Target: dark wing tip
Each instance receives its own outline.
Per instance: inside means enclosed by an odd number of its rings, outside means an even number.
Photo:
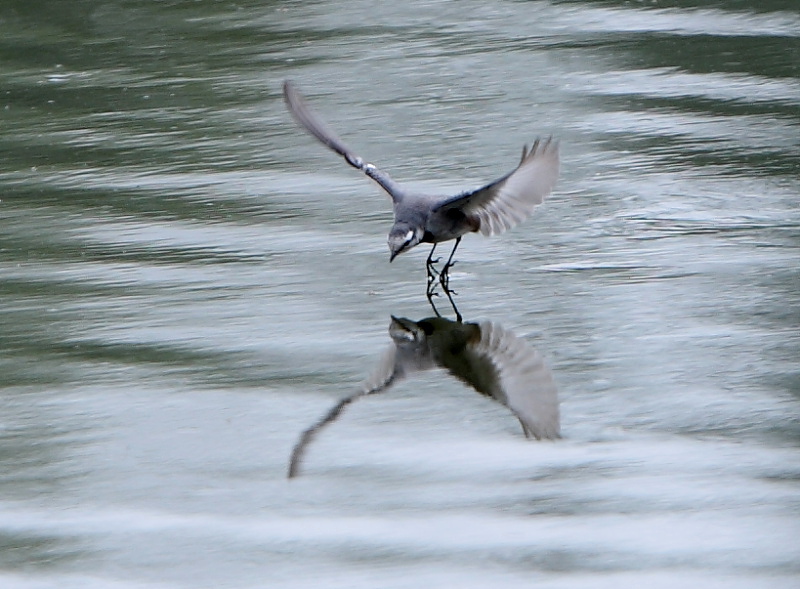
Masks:
[[[549,149],[559,150],[559,141],[551,135],[545,138],[537,137],[529,148],[527,144],[523,145],[521,158],[518,167],[522,165],[527,159],[537,155],[540,150],[545,151]]]
[[[521,167],[527,160],[543,154],[549,151],[554,152],[557,158],[560,146],[560,141],[551,135],[544,138],[537,137],[529,149],[527,145],[523,146],[522,156],[518,167]]]
[[[283,95],[286,106],[293,118],[308,132],[323,144],[346,159],[349,164],[361,169],[358,159],[317,114],[313,111],[292,81],[287,79],[283,84]]]
[[[283,95],[284,101],[292,114],[297,117],[302,110],[306,110],[309,108],[304,104],[304,100],[297,87],[291,80],[288,79],[283,82]]]

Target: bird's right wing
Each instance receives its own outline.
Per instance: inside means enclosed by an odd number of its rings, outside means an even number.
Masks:
[[[398,184],[392,180],[390,176],[372,164],[366,162],[359,156],[352,152],[310,107],[292,82],[286,80],[283,89],[284,99],[288,109],[297,122],[324,145],[344,158],[347,163],[363,172],[375,181],[396,201],[402,197],[402,192]]]
[[[455,196],[436,205],[433,211],[446,211],[450,209],[457,209],[478,221],[478,228],[482,234],[488,236],[500,233],[513,227],[528,217],[537,205],[541,204],[554,188],[559,175],[560,162],[558,142],[549,137],[546,141],[537,139],[529,150],[523,148],[522,157],[516,169],[499,179],[481,188]]]
[[[472,387],[480,393],[492,398],[510,409],[521,423],[526,437],[540,439],[552,439],[560,437],[560,425],[557,389],[551,372],[540,354],[525,341],[499,325],[490,322],[472,323],[455,322],[443,319],[427,320],[434,328],[428,337],[436,364],[447,369],[449,373]]]

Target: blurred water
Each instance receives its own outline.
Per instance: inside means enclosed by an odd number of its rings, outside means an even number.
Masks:
[[[8,2],[0,10],[0,582],[3,587],[532,587],[796,587],[800,570],[798,477],[800,175],[800,11],[789,0],[697,2],[442,2],[238,3]],[[298,435],[366,376],[388,342],[389,316],[426,317],[423,248],[389,263],[385,237],[392,216],[385,196],[296,128],[282,106],[280,84],[293,78],[346,141],[402,181],[445,192],[474,187],[509,170],[525,142],[550,132],[562,139],[562,179],[554,196],[525,224],[500,238],[465,238],[452,279],[466,321],[498,321],[545,355],[560,387],[562,441],[527,442],[510,412],[438,373],[427,373],[353,405],[310,447],[301,478],[285,480],[288,455]]]

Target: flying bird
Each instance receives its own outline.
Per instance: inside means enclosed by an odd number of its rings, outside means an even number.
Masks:
[[[394,211],[394,223],[388,235],[390,261],[421,243],[433,243],[426,264],[430,286],[436,274],[449,297],[449,270],[454,264],[453,257],[462,237],[467,233],[478,232],[486,236],[502,233],[525,220],[552,191],[559,176],[559,144],[551,138],[537,139],[530,148],[523,147],[521,160],[513,171],[482,187],[452,196],[438,196],[405,189],[372,163],[368,163],[349,148],[342,141],[310,107],[292,82],[286,81],[283,88],[286,105],[297,122],[324,145],[344,158],[348,164],[361,171],[380,185],[392,199]],[[448,260],[439,273],[435,269],[433,256],[437,243],[456,240]]]
[[[288,478],[297,477],[306,448],[321,428],[335,420],[349,404],[361,397],[386,391],[394,384],[415,373],[442,367],[451,375],[480,393],[506,406],[518,419],[527,438],[544,439],[556,439],[560,437],[560,421],[557,388],[551,372],[540,353],[510,331],[495,323],[488,322],[472,323],[455,322],[442,317],[432,317],[416,321],[392,316],[389,328],[392,343],[373,373],[354,394],[343,398],[314,425],[304,431],[293,450],[288,471]]]

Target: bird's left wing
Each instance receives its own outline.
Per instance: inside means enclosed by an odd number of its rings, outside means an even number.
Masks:
[[[466,214],[478,220],[480,233],[488,236],[502,232],[513,227],[528,217],[536,206],[542,203],[554,188],[559,175],[560,162],[558,141],[549,138],[544,140],[537,139],[529,151],[524,147],[519,165],[512,172],[493,182],[479,189],[461,194],[436,205],[433,211],[445,211],[449,209],[459,209]]]
[[[292,450],[287,475],[290,479],[295,477],[299,474],[303,459],[307,448],[320,430],[337,419],[347,406],[363,396],[379,393],[388,389],[398,378],[402,378],[402,374],[399,374],[396,365],[396,346],[391,346],[384,355],[374,373],[363,383],[358,391],[341,399],[316,423],[303,432]]]
[[[297,122],[324,145],[344,158],[348,164],[363,172],[375,181],[396,201],[402,198],[402,191],[397,183],[387,174],[372,164],[366,162],[347,147],[344,143],[308,105],[293,83],[287,80],[284,84],[283,89],[284,99],[288,109]]]
[[[360,387],[362,395],[373,394],[387,390],[395,382],[403,378],[404,374],[402,368],[398,366],[397,359],[397,348],[392,344],[386,351],[373,371],[368,378],[363,381]]]

